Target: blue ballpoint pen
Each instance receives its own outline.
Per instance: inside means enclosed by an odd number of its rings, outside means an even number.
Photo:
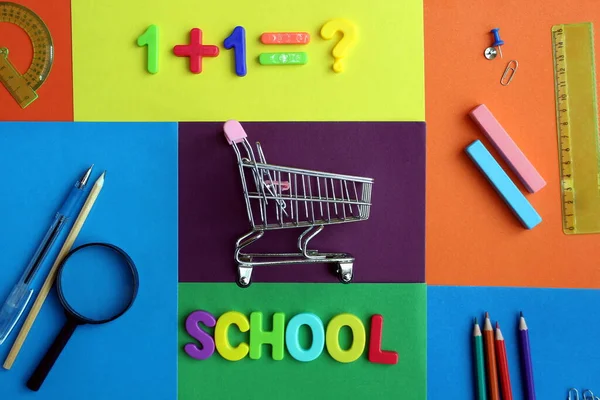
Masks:
[[[6,301],[0,310],[0,345],[5,341],[17,323],[27,306],[33,294],[34,290],[31,284],[36,274],[39,270],[49,252],[52,248],[54,243],[69,219],[73,216],[74,211],[81,198],[92,171],[93,164],[75,185],[71,190],[68,196],[55,216],[53,222],[42,241],[21,278],[12,290]]]

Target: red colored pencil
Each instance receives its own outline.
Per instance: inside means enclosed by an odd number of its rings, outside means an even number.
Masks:
[[[488,379],[489,400],[500,400],[500,396],[496,360],[494,342],[494,334],[491,322],[488,314],[486,311],[485,318],[483,335],[484,339],[486,358],[486,367]]]
[[[511,400],[513,399],[510,379],[508,363],[506,351],[505,342],[499,326],[498,322],[496,322],[496,336],[495,345],[498,367],[499,382],[503,400]]]

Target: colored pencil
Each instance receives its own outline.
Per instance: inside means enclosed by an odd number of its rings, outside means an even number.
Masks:
[[[534,400],[536,399],[533,375],[533,371],[530,348],[528,329],[523,313],[521,311],[519,322],[520,352],[522,365],[523,365],[523,379],[525,387],[526,399],[529,400]]]
[[[474,318],[473,338],[474,342],[474,359],[476,370],[477,400],[487,400],[487,393],[485,371],[485,363],[484,354],[482,333],[479,325],[476,318]]]
[[[496,322],[496,331],[495,344],[496,354],[498,366],[498,374],[500,386],[501,391],[503,400],[513,400],[508,363],[506,351],[505,342],[501,331],[498,322]]]
[[[26,319],[3,365],[3,369],[10,370],[16,359],[42,306],[54,283],[59,266],[62,260],[71,249],[93,206],[104,184],[105,174],[104,172],[97,180],[92,188],[59,253]]]
[[[489,313],[485,312],[485,316],[484,329],[483,333],[486,357],[486,367],[488,379],[489,399],[492,400],[500,400],[500,396],[496,360],[494,342],[494,334],[491,322],[489,317]]]

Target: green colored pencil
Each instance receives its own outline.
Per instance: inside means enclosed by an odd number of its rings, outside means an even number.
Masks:
[[[485,365],[482,333],[476,317],[474,318],[473,338],[474,340],[474,360],[476,368],[477,394],[477,400],[487,400],[487,390],[486,386]]]

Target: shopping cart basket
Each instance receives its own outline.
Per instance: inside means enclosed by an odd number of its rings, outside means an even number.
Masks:
[[[369,178],[335,174],[275,165],[267,163],[260,143],[256,143],[258,160],[240,123],[232,120],[224,123],[224,132],[228,142],[233,147],[237,158],[248,217],[252,229],[237,240],[234,254],[238,270],[237,282],[239,286],[246,287],[250,284],[253,267],[294,264],[315,264],[330,263],[335,266],[335,273],[343,283],[352,282],[354,257],[347,253],[322,253],[316,250],[308,250],[308,243],[328,225],[361,221],[369,219],[373,179]],[[298,253],[243,253],[243,249],[261,238],[266,231],[287,228],[304,228],[297,241]],[[242,157],[241,148],[246,155]]]

